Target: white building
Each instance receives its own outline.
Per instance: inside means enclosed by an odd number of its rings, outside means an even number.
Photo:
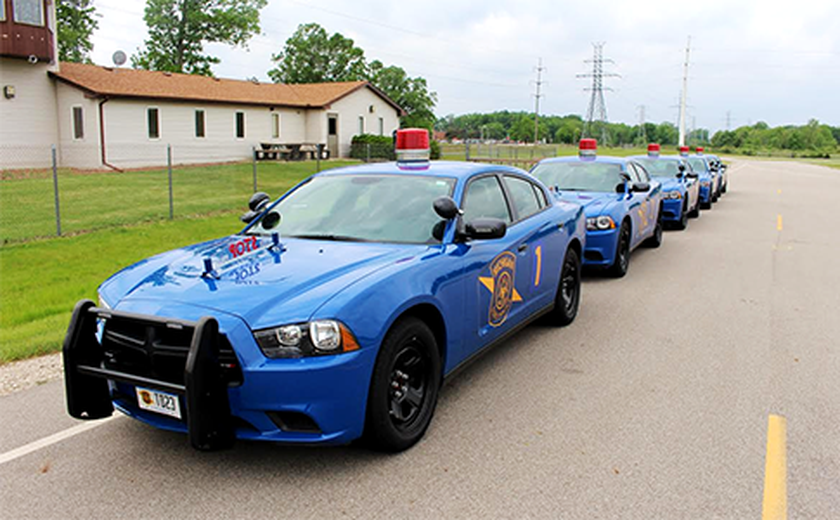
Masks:
[[[165,164],[167,147],[171,146],[175,163],[209,163],[250,158],[254,149],[269,145],[323,145],[332,157],[348,157],[353,136],[364,133],[390,136],[399,126],[400,107],[370,83],[358,82],[285,85],[69,63],[56,63],[54,3],[43,0],[0,0],[0,89],[0,169],[48,166],[51,146],[56,145],[60,166],[79,168],[129,168]],[[13,8],[26,3],[30,9],[18,17]],[[13,47],[5,42],[30,42]]]

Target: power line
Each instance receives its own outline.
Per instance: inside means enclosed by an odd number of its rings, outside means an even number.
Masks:
[[[604,72],[604,63],[614,64],[614,60],[603,58],[603,49],[605,42],[592,43],[594,50],[593,58],[590,60],[585,60],[585,63],[593,63],[592,73],[578,74],[577,78],[592,78],[592,86],[583,90],[592,92],[582,133],[582,137],[589,136],[594,123],[598,121],[601,131],[601,139],[602,143],[606,144],[607,140],[606,128],[607,118],[606,106],[603,93],[606,90],[611,92],[611,88],[603,86],[603,79],[609,77],[621,77],[617,74]]]
[[[536,91],[534,95],[535,99],[535,116],[534,139],[534,144],[538,143],[539,114],[539,110],[540,98],[545,96],[541,92],[541,87],[543,83],[542,79],[542,73],[545,69],[542,65],[542,58],[539,58],[538,65],[535,70],[537,74],[537,79],[535,83]]]

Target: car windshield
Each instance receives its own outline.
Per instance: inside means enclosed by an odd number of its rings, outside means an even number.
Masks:
[[[687,159],[688,160],[693,170],[699,172],[703,172],[708,171],[705,161],[703,158],[696,157],[692,157]]]
[[[680,173],[679,166],[679,162],[675,160],[664,159],[638,158],[637,160],[648,172],[651,176],[664,177],[675,177]]]
[[[284,237],[345,241],[359,241],[409,243],[440,243],[442,221],[433,208],[433,201],[440,196],[452,196],[456,179],[450,178],[415,175],[358,174],[354,175],[328,175],[315,177],[292,192],[248,230],[249,234],[269,234],[278,232]]]
[[[622,182],[620,165],[608,163],[586,162],[549,162],[538,165],[531,173],[549,187],[567,191],[615,192],[617,184]]]

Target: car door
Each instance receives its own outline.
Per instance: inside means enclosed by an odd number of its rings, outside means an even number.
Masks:
[[[635,248],[648,234],[650,229],[649,215],[649,211],[646,192],[638,192],[631,190],[629,196],[628,213],[633,224],[633,231],[631,241],[631,249]],[[633,183],[644,182],[640,176],[633,163],[628,162],[626,166],[626,172],[630,177],[631,186]]]
[[[548,198],[541,187],[527,179],[516,175],[506,174],[502,176],[505,188],[514,210],[515,220],[513,228],[520,227],[525,240],[518,248],[520,259],[528,264],[531,269],[521,269],[522,279],[518,290],[523,297],[523,305],[515,311],[522,312],[529,316],[552,303],[555,296],[561,266],[565,252],[565,242],[559,240],[560,230],[548,205]]]
[[[465,313],[467,324],[461,357],[465,359],[504,334],[522,320],[523,293],[527,288],[527,282],[531,275],[527,227],[514,224],[514,214],[500,176],[495,174],[482,174],[469,180],[460,206],[464,212],[462,218],[465,224],[477,218],[487,217],[500,218],[510,226],[504,238],[489,240],[470,240],[463,244],[464,286]]]
[[[638,175],[642,182],[649,184],[650,187],[648,191],[644,193],[647,213],[648,231],[645,236],[649,236],[653,234],[658,222],[661,200],[661,183],[653,179],[642,165],[634,162]]]

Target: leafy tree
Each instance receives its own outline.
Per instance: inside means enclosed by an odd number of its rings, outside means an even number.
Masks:
[[[220,62],[219,58],[204,53],[204,44],[209,43],[222,43],[234,46],[245,46],[248,40],[260,31],[259,11],[267,4],[267,0],[147,0],[144,17],[149,30],[149,37],[145,42],[145,47],[132,57],[132,64],[135,68],[212,76],[211,66]]]
[[[369,81],[404,109],[407,114],[401,118],[401,126],[432,129],[435,122],[434,109],[437,99],[436,93],[429,91],[426,80],[422,77],[410,78],[402,68],[395,66],[386,67],[378,60],[372,62],[369,66]]]
[[[283,51],[272,56],[272,60],[277,64],[276,68],[269,71],[268,75],[275,83],[311,83],[367,80],[368,69],[362,49],[355,46],[354,41],[337,33],[329,35],[323,27],[316,23],[300,24],[295,33],[286,41]]]
[[[90,39],[94,30],[98,28],[97,14],[91,0],[58,0],[56,4],[57,25],[59,60],[70,62],[91,63],[90,56],[93,46]]]

